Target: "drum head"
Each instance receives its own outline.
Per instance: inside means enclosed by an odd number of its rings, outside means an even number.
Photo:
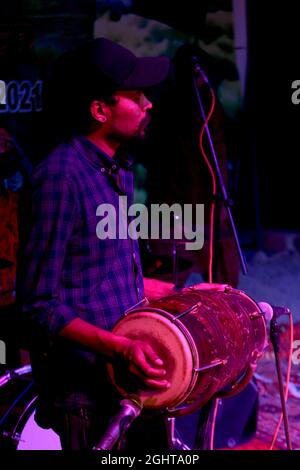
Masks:
[[[109,374],[112,381],[120,393],[124,396],[131,394],[137,393],[143,403],[144,408],[153,409],[168,409],[173,408],[182,403],[192,385],[193,380],[193,374],[194,360],[190,345],[186,337],[174,323],[174,318],[167,314],[164,317],[162,314],[149,311],[140,311],[137,313],[132,313],[125,317],[117,324],[113,330],[115,334],[124,336],[134,339],[142,340],[150,344],[154,350],[163,360],[166,370],[166,374],[165,378],[170,382],[171,386],[168,390],[163,391],[157,390],[134,390],[127,375],[125,378],[111,363],[109,366]]]

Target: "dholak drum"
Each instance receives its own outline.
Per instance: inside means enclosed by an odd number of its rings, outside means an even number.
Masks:
[[[34,419],[37,397],[34,388],[34,384],[31,378],[31,366],[25,366],[8,373],[0,378],[1,396],[0,438],[0,449],[13,450],[61,450],[60,440],[57,434],[50,429],[44,429],[39,426]]]
[[[265,319],[257,303],[243,292],[227,287],[223,291],[191,289],[150,303],[146,306],[135,309],[120,319],[113,329],[114,333],[134,339],[139,339],[148,342],[163,360],[166,370],[166,378],[171,384],[170,389],[159,391],[137,389],[137,384],[122,374],[122,370],[110,363],[108,369],[110,379],[122,396],[138,395],[146,410],[164,412],[170,416],[179,416],[194,412],[209,401],[212,397],[229,396],[237,393],[249,383],[257,363],[267,344]]]

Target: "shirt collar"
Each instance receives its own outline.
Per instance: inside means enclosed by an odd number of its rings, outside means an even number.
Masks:
[[[71,142],[80,154],[86,157],[95,165],[99,168],[102,173],[111,174],[118,174],[121,167],[128,171],[132,170],[133,164],[133,157],[127,153],[124,149],[118,149],[114,158],[112,158],[109,156],[93,143],[81,135],[80,137],[75,137]]]

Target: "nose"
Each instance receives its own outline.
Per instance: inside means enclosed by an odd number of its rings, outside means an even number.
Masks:
[[[143,94],[142,93],[141,102],[141,106],[143,110],[143,111],[147,111],[151,109],[152,109],[153,106],[151,101]]]

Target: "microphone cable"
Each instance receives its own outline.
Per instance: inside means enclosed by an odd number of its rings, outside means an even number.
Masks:
[[[210,92],[211,97],[211,101],[210,108],[208,114],[205,118],[200,132],[199,139],[199,147],[209,171],[212,179],[212,191],[213,199],[211,204],[210,213],[210,218],[209,222],[210,226],[209,233],[209,251],[208,274],[208,282],[211,283],[213,282],[213,269],[214,247],[214,224],[215,212],[216,200],[217,186],[216,177],[208,156],[205,151],[203,143],[204,133],[212,116],[215,109],[216,100],[214,91],[210,84],[207,81]],[[197,87],[196,80],[194,80],[196,91],[196,93],[199,93]]]
[[[289,318],[290,347],[289,351],[288,362],[286,380],[286,384],[285,388],[284,395],[285,402],[287,402],[289,391],[289,387],[291,371],[292,364],[293,342],[294,332],[293,319],[290,310],[288,314]],[[274,450],[274,446],[276,442],[283,417],[283,412],[281,412],[271,444],[269,451],[270,450]],[[291,450],[293,449],[288,449]]]

